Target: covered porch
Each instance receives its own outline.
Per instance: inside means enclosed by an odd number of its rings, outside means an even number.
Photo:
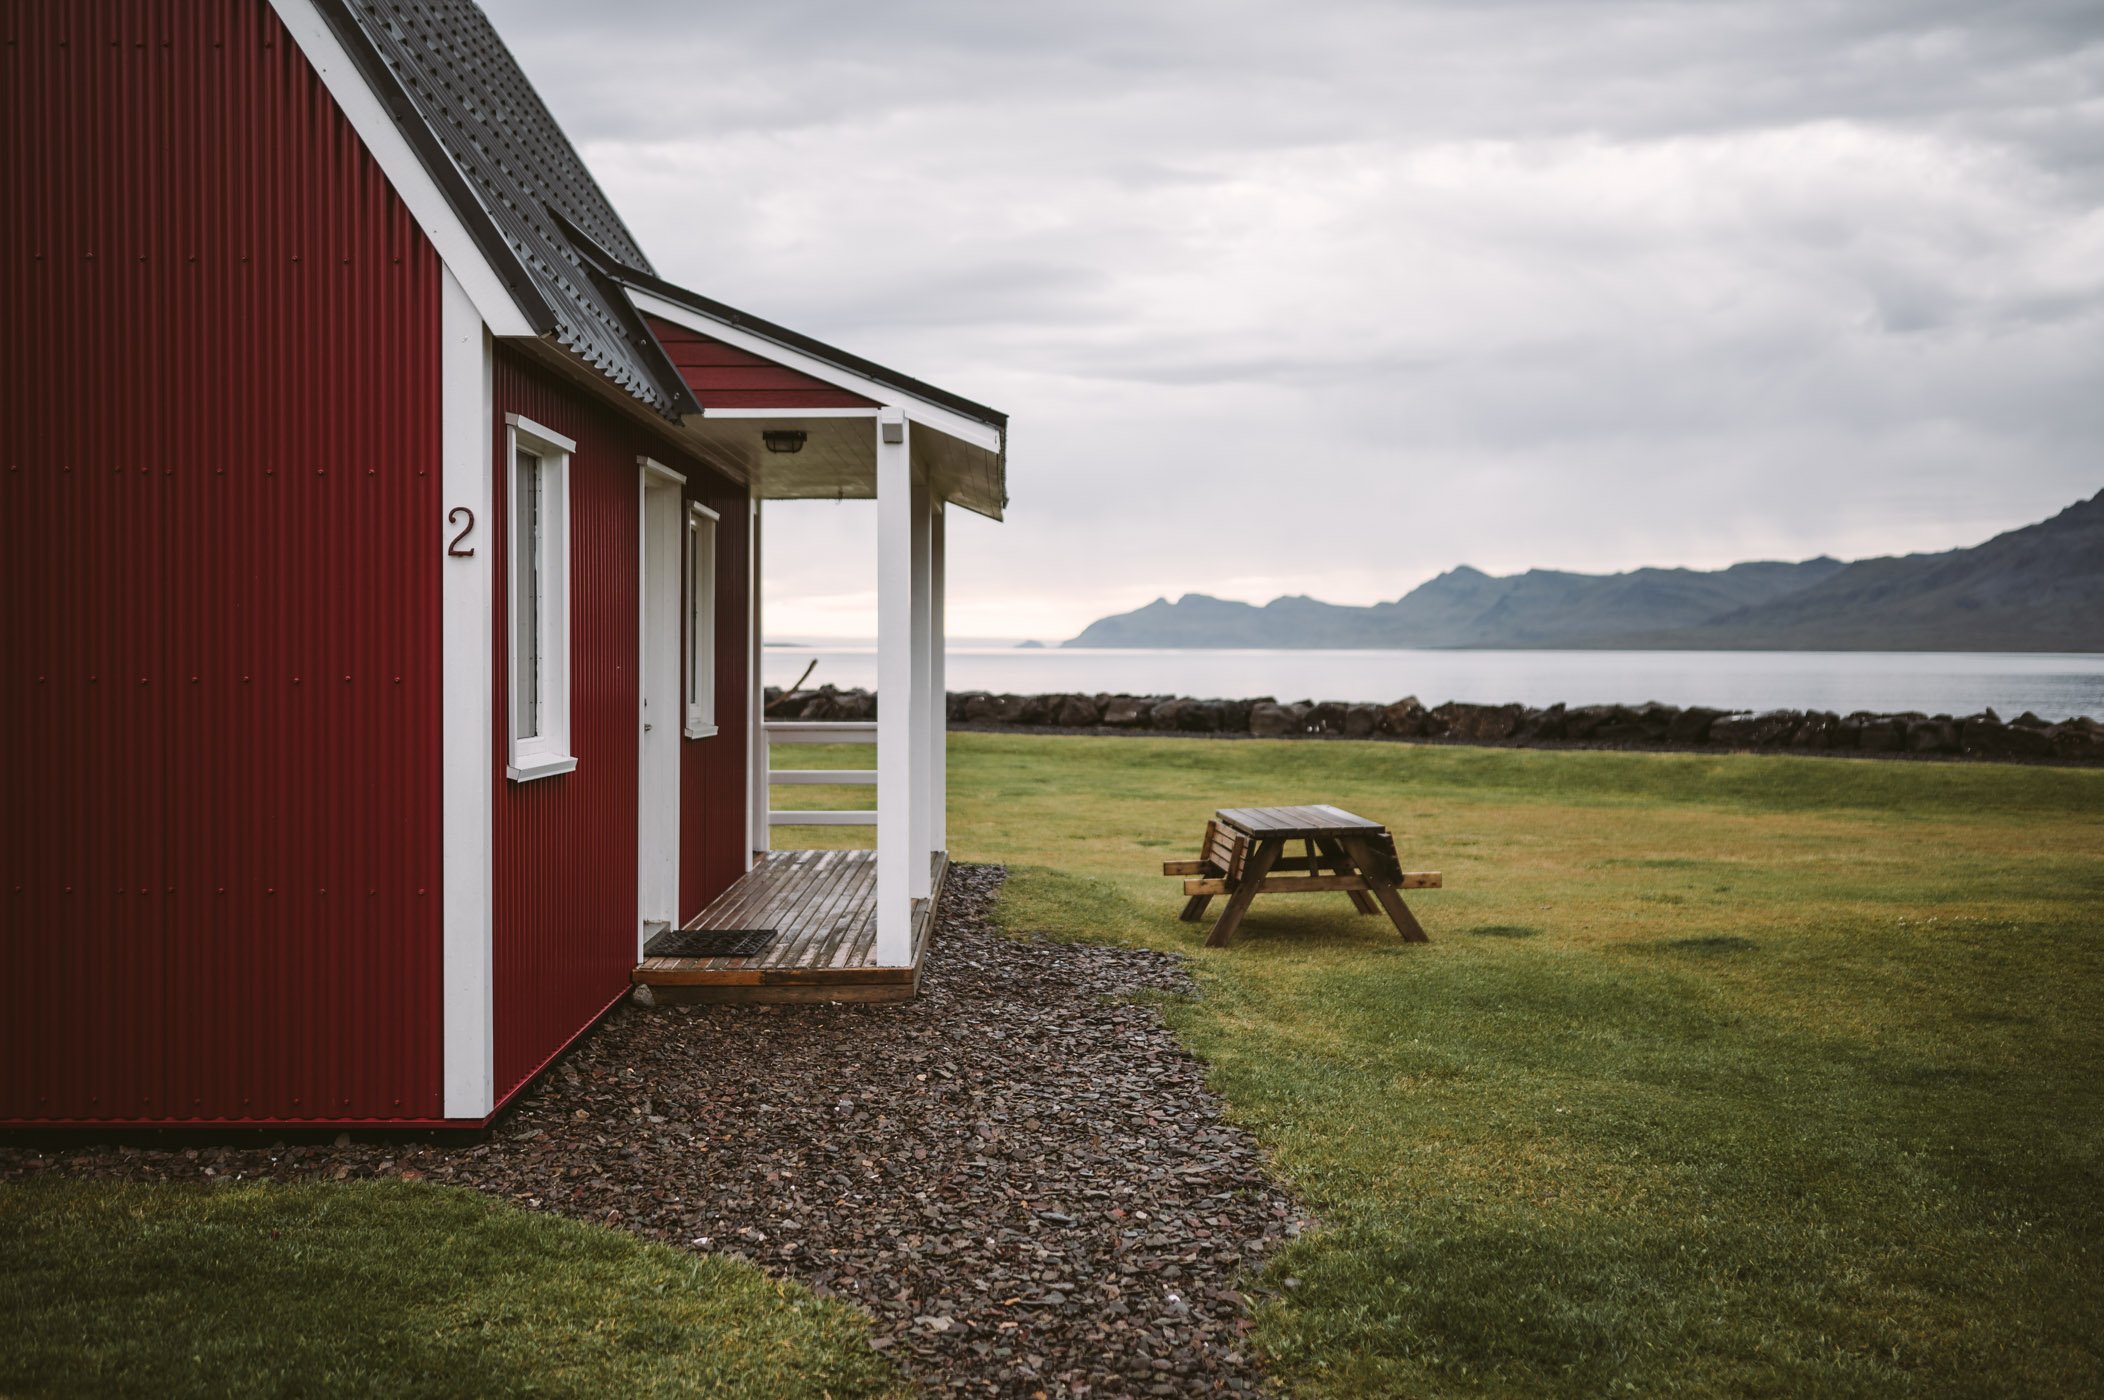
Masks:
[[[660,283],[634,281],[625,290],[701,410],[683,415],[681,430],[702,454],[741,473],[750,485],[750,722],[746,733],[749,859],[746,873],[684,925],[690,930],[746,930],[769,935],[744,955],[641,956],[631,978],[642,999],[661,1001],[903,1000],[915,994],[947,863],[944,672],[945,520],[952,504],[998,520],[1005,506],[1005,416]],[[875,501],[878,710],[873,722],[768,721],[762,685],[764,502],[801,499]],[[874,851],[776,850],[773,832],[783,827],[873,828]],[[874,768],[776,768],[777,745],[874,745]],[[775,805],[778,788],[874,788],[875,805],[788,809]]]
[[[631,976],[652,1003],[857,1001],[872,1002],[908,1000],[917,992],[947,865],[942,855],[934,857],[929,896],[912,900],[910,957],[905,966],[885,965],[878,956],[876,862],[874,852],[845,850],[760,852],[751,870],[685,926],[691,930],[774,929],[777,935],[762,951],[746,956],[645,956]]]

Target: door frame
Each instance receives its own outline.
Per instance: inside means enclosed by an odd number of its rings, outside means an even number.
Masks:
[[[679,923],[681,737],[683,728],[682,661],[686,477],[647,457],[639,458],[637,683],[638,845],[636,924],[638,959],[653,922]]]

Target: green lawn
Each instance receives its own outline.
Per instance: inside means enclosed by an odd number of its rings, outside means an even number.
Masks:
[[[1275,1267],[1256,1338],[1294,1394],[2094,1394],[2104,1390],[2104,1164],[2104,772],[1992,765],[1477,749],[1386,744],[1059,738],[962,734],[952,737],[950,845],[958,857],[1011,863],[1005,916],[1015,928],[1181,949],[1196,958],[1205,997],[1170,1014],[1323,1224]],[[1327,800],[1392,824],[1409,868],[1442,870],[1448,887],[1411,898],[1434,942],[1405,949],[1383,920],[1353,916],[1344,897],[1258,901],[1234,949],[1206,951],[1158,862],[1190,856],[1213,806]],[[776,791],[820,806],[853,805],[853,796],[807,788]],[[837,752],[789,750],[811,766],[856,766]],[[797,829],[782,844],[821,844],[841,832]]]
[[[516,1209],[463,1190],[404,1184],[154,1187],[59,1182],[0,1191],[0,1395],[180,1396],[285,1395],[441,1396],[519,1394],[580,1397],[639,1393],[764,1398],[887,1395],[895,1391],[854,1310],[771,1280],[753,1266],[647,1244],[623,1233]]]
[[[953,735],[950,845],[957,856],[1012,865],[1003,914],[1014,928],[1180,949],[1193,955],[1205,995],[1168,1012],[1322,1224],[1269,1271],[1255,1340],[1294,1395],[2083,1395],[2104,1392],[2104,1034],[2104,773],[1991,765],[1501,750],[1342,743],[1059,738]],[[129,1188],[58,1185],[0,1191],[0,1393],[388,1393],[690,1391],[734,1395],[882,1394],[892,1382],[850,1313],[738,1265],[424,1186]],[[1344,898],[1259,901],[1234,949],[1204,950],[1159,862],[1189,856],[1214,805],[1330,800],[1392,824],[1411,868],[1443,870],[1449,887],[1412,898],[1434,942],[1405,949],[1383,920],[1353,917]],[[866,803],[868,791],[789,787],[775,795],[820,808]],[[798,747],[776,757],[817,767],[867,767],[867,754]],[[778,845],[822,845],[866,831],[778,829]]]

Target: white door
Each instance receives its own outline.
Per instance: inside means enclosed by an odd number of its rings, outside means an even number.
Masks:
[[[680,787],[680,627],[683,480],[653,462],[642,467],[641,514],[641,597],[639,675],[639,863],[638,880],[639,948],[657,926],[678,924]]]

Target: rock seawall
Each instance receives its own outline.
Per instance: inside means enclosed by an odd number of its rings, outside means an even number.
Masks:
[[[2054,723],[2028,712],[2006,721],[1990,710],[1971,716],[1783,710],[1755,713],[1657,704],[1530,707],[1449,702],[1428,708],[1411,696],[1386,705],[1338,702],[1202,699],[1189,697],[1062,693],[1021,695],[975,692],[949,692],[946,711],[950,727],[1117,733],[1145,732],[1268,738],[1327,737],[1414,740],[1543,747],[1615,747],[1954,756],[1999,760],[2104,762],[2104,724],[2081,716]],[[773,688],[766,692],[771,719],[866,721],[876,716],[876,698],[867,691],[826,688],[783,697]]]

